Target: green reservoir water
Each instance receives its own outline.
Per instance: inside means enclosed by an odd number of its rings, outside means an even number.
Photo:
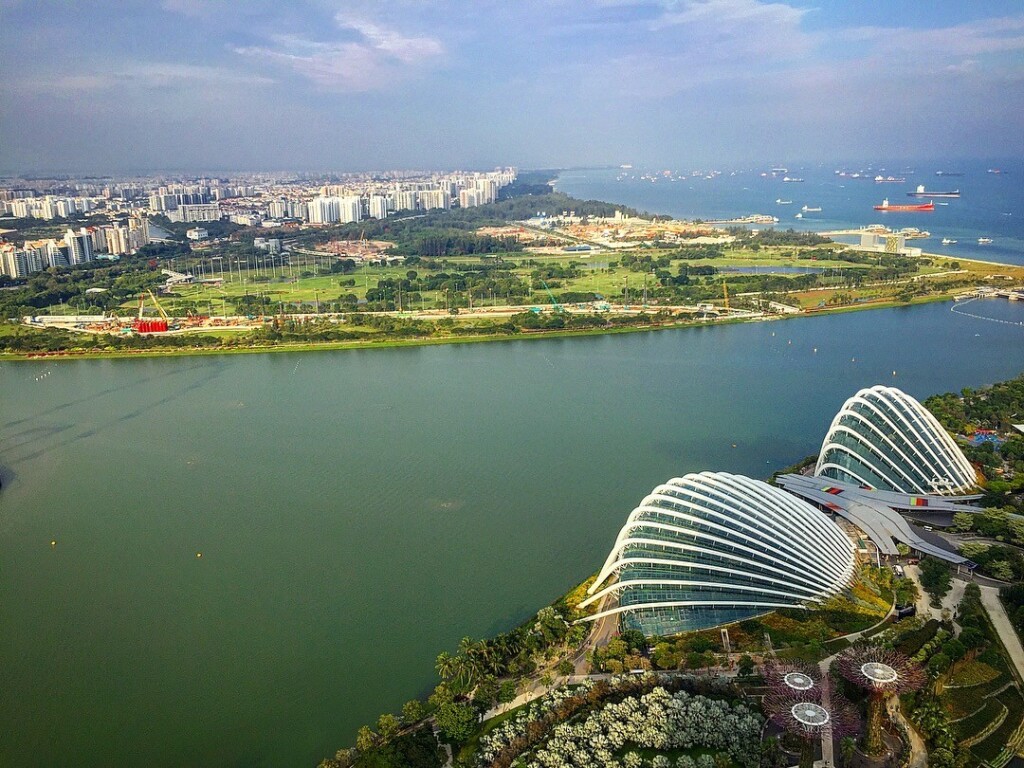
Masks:
[[[466,635],[482,636],[506,629],[599,567],[628,511],[658,482],[693,470],[726,470],[760,477],[817,450],[832,415],[861,386],[890,382],[918,396],[1006,379],[1024,370],[1024,327],[957,316],[940,304],[779,322],[611,336],[366,351],[0,365],[0,766],[311,766],[353,740],[356,727],[430,689],[434,656]],[[971,304],[972,312],[1015,323],[1024,321],[1024,306],[994,300]]]

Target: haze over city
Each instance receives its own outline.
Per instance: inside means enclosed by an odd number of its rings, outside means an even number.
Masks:
[[[138,172],[157,169],[367,169],[619,164],[722,163],[774,159],[825,160],[854,157],[993,157],[1018,155],[1024,147],[1019,116],[1024,110],[1024,15],[1018,2],[932,3],[759,2],[755,0],[550,2],[295,2],[191,0],[77,3],[4,1],[0,3],[0,121],[0,172]]]

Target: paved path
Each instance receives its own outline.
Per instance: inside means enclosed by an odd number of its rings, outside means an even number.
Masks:
[[[918,596],[915,604],[917,609],[917,615],[921,617],[926,621],[930,617],[941,618],[940,611],[932,609],[930,605],[930,598],[923,588],[921,583],[919,566],[914,565],[906,565],[904,568],[905,575],[915,583],[918,591]]]
[[[905,719],[902,713],[898,696],[892,696],[887,703],[887,711],[892,720],[900,724],[908,735],[910,742],[910,758],[906,764],[907,768],[927,768],[928,762],[927,748],[923,739],[913,726]]]
[[[998,596],[999,590],[993,587],[981,586],[981,601],[987,611],[1004,646],[1008,652],[1020,678],[1024,681],[1024,649],[1018,636],[1012,625]]]

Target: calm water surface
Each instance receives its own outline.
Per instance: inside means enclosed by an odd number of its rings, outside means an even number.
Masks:
[[[430,688],[434,655],[465,635],[482,636],[506,629],[598,567],[627,513],[656,483],[692,470],[726,470],[760,476],[816,451],[830,419],[845,398],[861,386],[892,382],[919,396],[993,382],[1024,371],[1024,328],[953,315],[946,304],[759,324],[602,337],[369,351],[0,365],[0,670],[0,766],[309,766],[353,739],[355,728]],[[993,300],[970,305],[974,314],[1024,322],[1024,306]]]
[[[781,173],[772,175],[767,168],[726,171],[710,178],[674,169],[586,169],[561,172],[556,185],[559,190],[579,198],[612,201],[646,211],[683,218],[725,219],[759,213],[780,218],[776,228],[823,231],[882,224],[896,230],[910,226],[932,233],[930,238],[913,240],[910,244],[927,252],[1024,266],[1024,163],[1019,159],[996,161],[964,161],[952,166],[948,161],[923,161],[911,167],[898,163],[866,165],[788,165],[790,175],[805,179],[800,183],[785,183]],[[920,185],[931,191],[960,190],[961,198],[938,199],[933,213],[875,212],[872,207],[887,198],[894,204],[915,201],[905,195]],[[836,170],[865,171],[867,177],[856,179],[837,175]],[[904,178],[902,183],[874,183],[875,175]],[[795,219],[804,205],[823,209]],[[935,170],[957,171],[964,175],[951,177],[935,176]],[[991,238],[992,244],[979,245],[978,237]],[[956,244],[942,245],[943,239],[957,240]],[[779,199],[792,201],[788,206],[775,203]],[[665,177],[662,170],[670,170],[672,176]],[[988,172],[997,168],[1003,172],[996,174]]]

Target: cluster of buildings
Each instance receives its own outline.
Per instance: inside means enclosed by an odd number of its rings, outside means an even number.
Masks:
[[[854,575],[858,552],[870,556],[862,541],[871,540],[876,558],[898,554],[898,542],[962,567],[974,565],[911,524],[906,516],[975,512],[977,473],[952,438],[919,402],[896,388],[878,386],[859,391],[844,404],[829,428],[813,472],[778,477],[778,485],[722,472],[693,473],[658,486],[630,513],[583,605],[598,606],[589,622],[616,615],[624,627],[654,635],[668,635],[740,621],[783,608],[806,608],[842,591]]]
[[[144,216],[98,226],[89,226],[76,229],[68,228],[61,239],[54,238],[26,241],[20,246],[0,242],[0,274],[20,278],[51,267],[64,267],[87,263],[97,258],[117,257],[133,253],[150,242],[149,222]]]
[[[65,237],[26,242],[21,248],[0,243],[0,274],[21,277],[51,266],[73,265],[90,261],[98,254],[116,256],[132,253],[150,241],[148,216],[164,216],[176,223],[201,224],[226,219],[241,226],[271,229],[296,224],[327,225],[385,218],[395,214],[484,205],[496,201],[500,189],[516,180],[514,167],[484,172],[358,174],[332,178],[330,182],[258,174],[235,179],[200,178],[167,182],[156,179],[131,179],[119,183],[104,181],[33,180],[20,187],[0,187],[0,217],[37,218],[46,221],[88,216],[96,225],[67,230]],[[189,228],[189,240],[205,240],[203,227]],[[270,237],[257,246],[271,252],[278,247]]]

